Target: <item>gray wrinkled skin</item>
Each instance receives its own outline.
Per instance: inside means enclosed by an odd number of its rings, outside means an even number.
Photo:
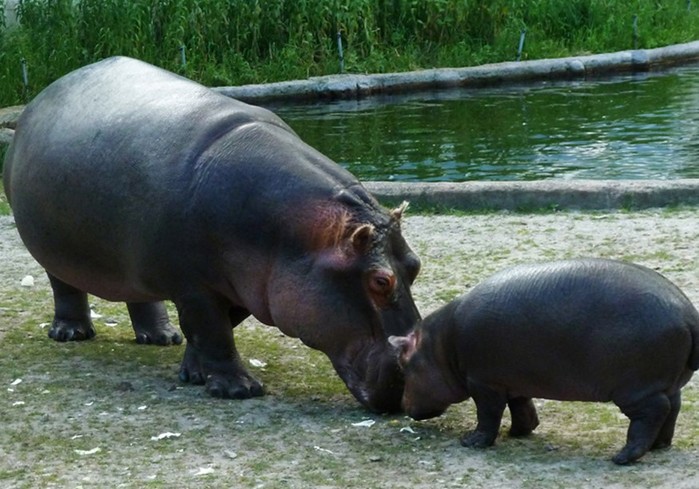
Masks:
[[[406,412],[416,420],[440,415],[449,405],[472,397],[476,405],[478,422],[475,431],[463,436],[462,445],[472,447],[487,447],[495,442],[505,407],[509,407],[512,417],[511,437],[529,435],[539,423],[532,398],[577,401],[614,402],[630,420],[627,443],[612,461],[619,464],[632,463],[649,450],[668,447],[671,443],[681,403],[680,390],[699,367],[699,314],[683,293],[660,274],[640,266],[612,260],[582,259],[514,267],[496,274],[429,316],[408,336],[389,339],[399,349],[407,380],[403,401]]]
[[[286,124],[269,111],[229,99],[189,80],[133,59],[117,57],[81,68],[50,85],[25,108],[6,156],[4,182],[20,235],[32,255],[48,272],[54,293],[55,315],[49,335],[58,341],[81,340],[95,336],[87,305],[87,293],[127,303],[138,342],[164,345],[182,342],[182,337],[170,323],[161,300],[174,301],[187,345],[179,378],[205,387],[216,397],[244,398],[263,394],[262,385],[248,374],[236,350],[232,329],[250,315],[326,353],[352,393],[362,404],[375,411],[399,410],[404,379],[386,339],[390,334],[405,334],[419,318],[409,290],[421,264],[401,235],[400,222],[404,207],[387,212],[350,173],[301,141]]]

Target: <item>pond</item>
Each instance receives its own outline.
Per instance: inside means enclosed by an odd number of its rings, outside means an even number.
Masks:
[[[665,71],[623,76],[591,81],[537,83],[525,86],[439,91],[302,105],[271,106],[304,140],[348,169],[363,180],[434,181],[573,179],[662,179],[699,178],[699,64]]]

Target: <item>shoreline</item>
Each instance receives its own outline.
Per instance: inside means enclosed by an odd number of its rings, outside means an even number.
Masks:
[[[526,181],[477,181],[453,183],[449,182],[390,182],[366,181],[361,183],[379,200],[388,205],[395,205],[405,200],[418,207],[464,211],[483,211],[504,210],[521,212],[565,210],[635,210],[686,205],[693,206],[699,205],[699,179],[655,180],[552,180]]]
[[[348,74],[327,76],[276,83],[211,88],[221,94],[250,103],[281,101],[294,102],[343,98],[358,98],[390,93],[402,93],[427,89],[472,88],[550,80],[583,79],[593,76],[645,71],[699,60],[699,40],[660,48],[631,50],[595,55],[491,64],[464,68],[444,68],[409,72],[367,75]],[[699,179],[679,179],[675,180],[547,180],[523,181],[416,182],[363,181],[364,186],[381,201],[390,206],[407,199],[417,206],[442,209],[468,211],[511,210],[515,211],[640,209],[684,205],[699,205]],[[8,144],[12,139],[16,122],[24,106],[0,108],[0,144]]]

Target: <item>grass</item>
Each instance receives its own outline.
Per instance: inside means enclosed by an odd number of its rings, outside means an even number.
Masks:
[[[346,72],[393,72],[440,66],[467,66],[515,59],[521,31],[526,30],[523,59],[529,59],[652,47],[694,40],[699,27],[699,8],[688,8],[687,0],[669,0],[665,2],[589,0],[561,2],[557,0],[469,2],[437,0],[355,0],[339,3],[334,0],[271,0],[267,1],[167,0],[156,2],[141,0],[21,0],[19,12],[20,26],[0,27],[0,106],[26,102],[53,80],[78,67],[114,54],[126,55],[143,59],[209,85],[232,85],[304,78],[339,72],[337,33],[342,35]],[[28,86],[23,83],[22,62],[28,69]],[[637,27],[634,35],[634,15]]]
[[[3,188],[2,184],[0,182],[0,215],[10,215],[11,213],[11,209]]]

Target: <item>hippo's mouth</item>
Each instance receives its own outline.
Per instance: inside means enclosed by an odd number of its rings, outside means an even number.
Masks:
[[[408,416],[417,421],[434,418],[440,416],[444,413],[446,409],[441,409],[420,411],[407,407],[405,409]]]
[[[379,413],[394,413],[400,411],[404,385],[404,378],[402,372],[398,366],[396,357],[390,351],[368,348],[361,351],[351,359],[337,361],[331,360],[336,371],[354,397],[369,410]]]

